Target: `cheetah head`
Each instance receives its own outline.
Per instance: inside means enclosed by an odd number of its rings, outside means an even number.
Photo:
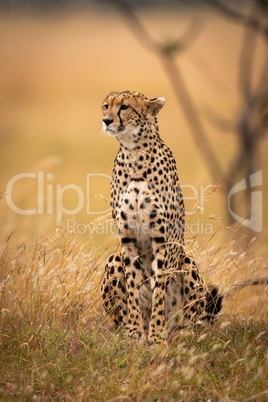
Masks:
[[[161,98],[148,99],[143,94],[136,92],[125,91],[123,92],[111,92],[105,99],[102,106],[103,116],[103,130],[109,134],[115,137],[118,141],[124,145],[130,145],[134,146],[138,141],[137,137],[142,135],[148,125],[155,123],[155,118],[158,113],[165,103],[165,99],[160,97]]]

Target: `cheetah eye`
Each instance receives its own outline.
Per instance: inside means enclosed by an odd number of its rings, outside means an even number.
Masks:
[[[125,110],[129,108],[129,106],[127,105],[121,105],[120,110]]]
[[[107,111],[108,107],[108,104],[104,104],[103,106],[105,110],[106,109]]]

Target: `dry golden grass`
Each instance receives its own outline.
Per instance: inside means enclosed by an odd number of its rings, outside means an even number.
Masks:
[[[68,234],[63,226],[56,233],[45,237],[37,244],[15,244],[8,238],[0,260],[1,273],[0,280],[0,372],[1,376],[0,397],[4,400],[14,399],[25,400],[107,400],[115,396],[122,395],[134,401],[159,399],[164,400],[223,399],[242,400],[265,389],[268,377],[267,334],[267,309],[261,308],[265,291],[259,288],[254,299],[246,292],[249,308],[245,312],[235,292],[224,304],[223,312],[218,323],[212,326],[208,324],[196,329],[194,333],[178,332],[167,342],[151,348],[127,337],[122,330],[116,331],[111,321],[102,308],[99,288],[104,260],[115,248],[117,242],[110,242],[97,247],[94,234],[89,240],[87,236]],[[251,261],[256,251],[253,241],[243,253],[234,253],[232,244],[223,244],[217,249],[211,248],[202,253],[195,239],[186,245],[199,256],[200,266],[207,280],[219,281],[222,293],[230,288],[232,278],[236,278],[236,264],[239,260],[242,273],[251,265],[247,273],[256,278],[262,271],[262,262],[257,257],[253,274]]]

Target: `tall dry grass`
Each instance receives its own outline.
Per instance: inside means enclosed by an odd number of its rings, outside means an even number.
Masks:
[[[193,333],[178,332],[167,342],[151,348],[127,337],[123,330],[116,330],[109,317],[105,315],[100,296],[100,286],[105,258],[118,247],[116,239],[112,239],[98,246],[94,235],[90,237],[67,233],[65,227],[59,227],[53,235],[43,237],[38,243],[29,244],[12,242],[12,238],[7,239],[0,261],[1,270],[0,283],[1,288],[0,301],[0,366],[1,380],[0,395],[5,400],[9,398],[43,400],[53,399],[80,400],[105,400],[120,395],[137,400],[151,400],[157,398],[162,400],[223,399],[242,400],[265,389],[267,382],[267,304],[267,285],[232,291],[237,280],[262,277],[263,271],[263,262],[256,254],[256,247],[252,240],[246,249],[234,251],[234,242],[223,242],[221,246],[213,246],[214,239],[210,239],[211,247],[201,252],[202,238],[188,240],[187,248],[196,255],[201,270],[206,280],[219,284],[222,293],[228,291],[229,299],[225,301],[221,318],[217,324],[197,327]]]

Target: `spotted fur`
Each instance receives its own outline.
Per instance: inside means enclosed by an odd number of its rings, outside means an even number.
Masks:
[[[117,325],[122,323],[129,335],[147,339],[150,344],[166,337],[167,332],[179,327],[187,327],[202,317],[212,320],[220,310],[222,300],[216,287],[206,287],[193,258],[184,252],[184,204],[176,167],[176,163],[171,151],[159,136],[157,120],[156,116],[165,103],[164,98],[149,99],[137,92],[111,92],[103,102],[103,129],[118,140],[120,145],[114,164],[111,186],[111,202],[112,214],[121,243],[121,253],[111,255],[107,262],[102,287],[102,295],[104,306]]]

